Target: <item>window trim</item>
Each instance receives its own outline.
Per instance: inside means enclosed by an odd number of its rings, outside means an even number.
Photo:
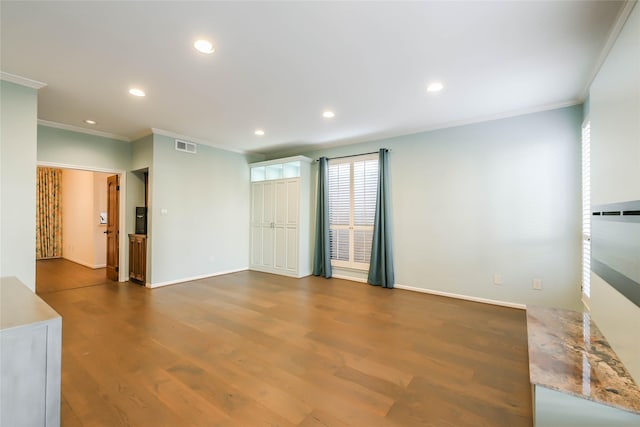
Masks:
[[[582,207],[581,235],[582,237],[582,266],[581,289],[581,297],[584,304],[588,309],[591,296],[591,261],[590,257],[592,232],[591,227],[591,121],[588,115],[584,120],[581,129],[581,167],[582,189],[581,193]]]
[[[354,190],[355,183],[354,174],[354,163],[372,160],[378,161],[379,157],[378,153],[365,154],[334,159],[329,159],[328,166],[329,170],[333,166],[340,164],[350,164],[349,184],[350,194],[349,225],[339,224],[333,225],[329,223],[329,230],[349,230],[349,261],[331,259],[331,263],[332,267],[357,271],[368,271],[370,263],[363,263],[354,261],[355,255],[354,233],[359,230],[368,231],[373,232],[374,224],[370,225],[355,225],[355,220],[354,216],[355,212],[354,203],[355,203]]]

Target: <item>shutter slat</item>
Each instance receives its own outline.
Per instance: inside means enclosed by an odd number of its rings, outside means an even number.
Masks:
[[[582,292],[588,298],[590,298],[590,287],[591,265],[590,261],[591,253],[591,183],[590,160],[591,156],[590,141],[591,137],[590,130],[590,121],[587,121],[582,128],[582,224],[583,240],[582,263]]]
[[[330,255],[332,259],[352,268],[360,268],[370,262],[370,253],[373,234],[373,227],[375,216],[376,198],[378,175],[378,161],[377,156],[361,156],[329,164],[328,176],[329,188]]]

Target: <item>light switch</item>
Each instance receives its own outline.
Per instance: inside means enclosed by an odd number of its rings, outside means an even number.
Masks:
[[[533,279],[533,283],[532,285],[533,289],[538,290],[542,290],[543,286],[542,285],[542,280],[537,278],[535,279]]]

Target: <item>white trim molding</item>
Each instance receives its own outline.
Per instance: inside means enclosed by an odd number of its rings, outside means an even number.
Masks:
[[[126,230],[126,222],[127,178],[126,180],[127,173],[125,170],[121,170],[78,165],[71,165],[53,162],[46,162],[38,161],[35,165],[42,167],[48,167],[64,169],[83,170],[93,172],[98,172],[116,174],[120,176],[120,193],[119,206],[120,210],[119,215],[120,235],[124,235],[123,230]],[[124,282],[128,280],[128,243],[124,245],[121,241],[119,244],[119,263],[118,267],[127,266],[126,268],[120,268],[118,275],[118,282]],[[94,266],[87,265],[90,269]]]
[[[0,71],[0,79],[5,81],[23,86],[38,90],[48,85],[46,83],[42,82],[20,76]]]
[[[522,304],[509,302],[476,297],[452,293],[428,289],[395,284],[394,287],[398,289],[424,293],[440,296],[476,302],[500,306],[517,309],[526,310],[526,305]]]
[[[91,269],[95,269],[106,268],[106,264],[91,264],[78,259],[70,258],[63,256],[64,257],[59,257],[71,262],[78,264]]]
[[[397,289],[434,295],[463,300],[512,308],[526,310],[526,304],[515,303],[471,296],[434,290],[403,285],[395,283],[393,289]],[[363,283],[367,283],[367,280],[351,276],[333,274],[332,277],[333,278]]]
[[[81,170],[85,171],[103,173],[121,174],[126,174],[127,171],[108,168],[92,167],[93,166],[76,165],[54,162],[38,161],[36,166],[55,168],[64,169]]]
[[[595,78],[600,70],[617,39],[638,0],[627,0],[620,10],[615,22],[609,33],[606,41],[597,59],[594,67],[585,86],[580,93],[580,98],[585,99]]]
[[[180,284],[192,281],[198,280],[229,274],[248,270],[248,268],[239,268],[241,269],[236,269],[208,274],[169,281],[154,283],[146,283],[145,287],[152,289],[171,285]]]
[[[89,129],[78,126],[38,119],[38,125],[65,130],[96,136],[128,142],[132,142],[130,138],[120,135],[107,132],[99,131],[100,130]]]

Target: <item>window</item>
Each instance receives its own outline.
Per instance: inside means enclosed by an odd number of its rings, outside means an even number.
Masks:
[[[378,173],[378,155],[374,154],[341,159],[331,160],[328,167],[329,195],[330,255],[333,266],[365,270],[369,268],[375,214]]]
[[[590,280],[591,268],[590,264],[591,244],[591,210],[590,187],[590,121],[588,120],[583,124],[582,133],[582,233],[583,237],[582,264],[582,287],[583,299],[588,302],[590,295]]]

